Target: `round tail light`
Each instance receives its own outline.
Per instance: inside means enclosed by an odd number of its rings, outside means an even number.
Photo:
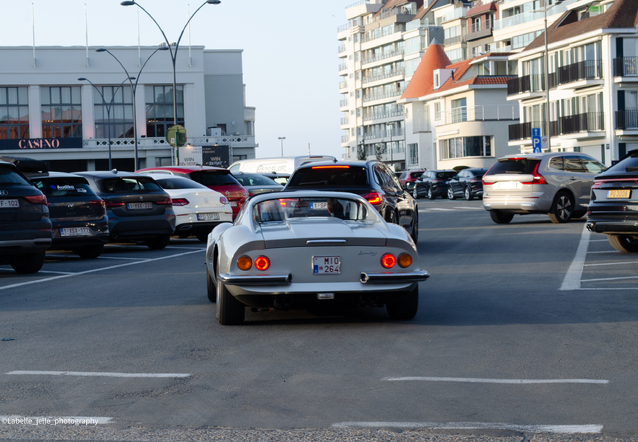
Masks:
[[[396,258],[391,254],[384,254],[382,258],[381,259],[381,263],[383,267],[389,269],[393,267],[396,263]]]
[[[412,257],[408,254],[401,254],[398,259],[398,262],[400,267],[405,268],[409,267],[412,263]]]
[[[249,270],[252,266],[252,261],[250,257],[246,256],[241,256],[237,261],[238,268],[241,270],[245,271]]]
[[[255,259],[255,268],[260,271],[264,271],[268,269],[270,265],[270,262],[268,258],[264,256],[259,256],[259,257]]]

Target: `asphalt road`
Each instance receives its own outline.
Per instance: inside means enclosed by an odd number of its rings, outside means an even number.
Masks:
[[[71,254],[50,252],[42,272],[35,275],[17,275],[7,266],[0,266],[0,340],[0,361],[0,438],[7,440],[31,439],[118,440],[174,440],[178,438],[221,440],[569,440],[618,438],[631,440],[638,435],[638,398],[636,337],[638,330],[638,256],[615,252],[603,235],[587,234],[584,219],[563,225],[551,224],[545,215],[518,216],[508,225],[495,225],[478,201],[420,200],[420,261],[432,276],[420,286],[420,312],[413,321],[391,321],[383,310],[361,310],[350,316],[317,316],[307,312],[248,313],[245,326],[224,328],[215,321],[215,305],[206,300],[204,245],[195,240],[175,240],[162,252],[134,245],[108,245],[102,258],[84,261]]]

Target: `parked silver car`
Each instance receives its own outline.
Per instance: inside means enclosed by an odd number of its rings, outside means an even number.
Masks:
[[[556,153],[544,153],[511,155],[501,158],[497,162],[483,177],[484,194],[483,199],[484,208],[489,211],[493,222],[500,224],[509,223],[515,214],[531,214],[546,213],[553,223],[567,223],[573,218],[580,218],[586,214],[590,196],[590,190],[595,176],[605,170],[605,166],[588,155],[575,152]]]

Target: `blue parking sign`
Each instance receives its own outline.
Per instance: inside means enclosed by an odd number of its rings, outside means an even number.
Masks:
[[[532,128],[532,137],[533,153],[541,153],[541,132],[540,128]]]

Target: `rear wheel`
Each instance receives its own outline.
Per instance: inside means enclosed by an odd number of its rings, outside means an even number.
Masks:
[[[12,267],[17,273],[24,274],[36,273],[41,269],[45,260],[46,254],[43,250],[42,252],[36,252],[31,254],[21,255],[11,259],[10,263]]]
[[[410,293],[398,302],[388,303],[386,307],[387,312],[390,317],[395,320],[409,320],[414,318],[418,310],[418,284]]]
[[[104,247],[103,243],[98,245],[86,246],[76,250],[76,252],[81,258],[86,259],[94,259],[98,257],[102,254]]]
[[[429,187],[427,191],[427,195],[428,199],[432,200],[436,198],[435,197],[432,191],[431,187]]]
[[[500,211],[496,210],[492,210],[490,211],[489,211],[491,218],[495,223],[500,224],[506,224],[510,222],[513,218],[514,214],[512,213],[507,213]]]
[[[217,273],[217,288],[216,292],[217,298],[217,316],[218,322],[222,325],[239,325],[244,322],[245,314],[245,306],[230,294],[225,285],[219,278],[219,273]]]
[[[207,268],[206,272],[207,284],[207,294],[209,301],[215,303],[216,301],[216,286],[214,281]]]
[[[418,199],[419,197],[416,186],[416,184],[413,190],[413,195],[414,199]]]
[[[419,232],[418,223],[418,208],[414,211],[413,216],[413,218],[412,227],[410,235],[412,238],[415,244],[418,242],[418,236]]]
[[[448,187],[447,194],[448,199],[453,200],[457,199],[456,198],[456,197],[452,188],[453,187]]]
[[[564,223],[569,222],[572,218],[573,213],[574,209],[574,201],[572,196],[568,193],[565,192],[561,192],[556,195],[548,216],[552,223]]]
[[[617,250],[623,253],[634,253],[638,252],[638,238],[625,235],[612,235],[607,235],[609,243]]]
[[[473,196],[470,188],[468,187],[466,187],[464,192],[464,196],[467,201],[469,201],[473,199]]]
[[[170,235],[160,235],[152,239],[146,241],[146,245],[151,249],[156,250],[160,250],[165,248],[168,244],[170,240]]]

